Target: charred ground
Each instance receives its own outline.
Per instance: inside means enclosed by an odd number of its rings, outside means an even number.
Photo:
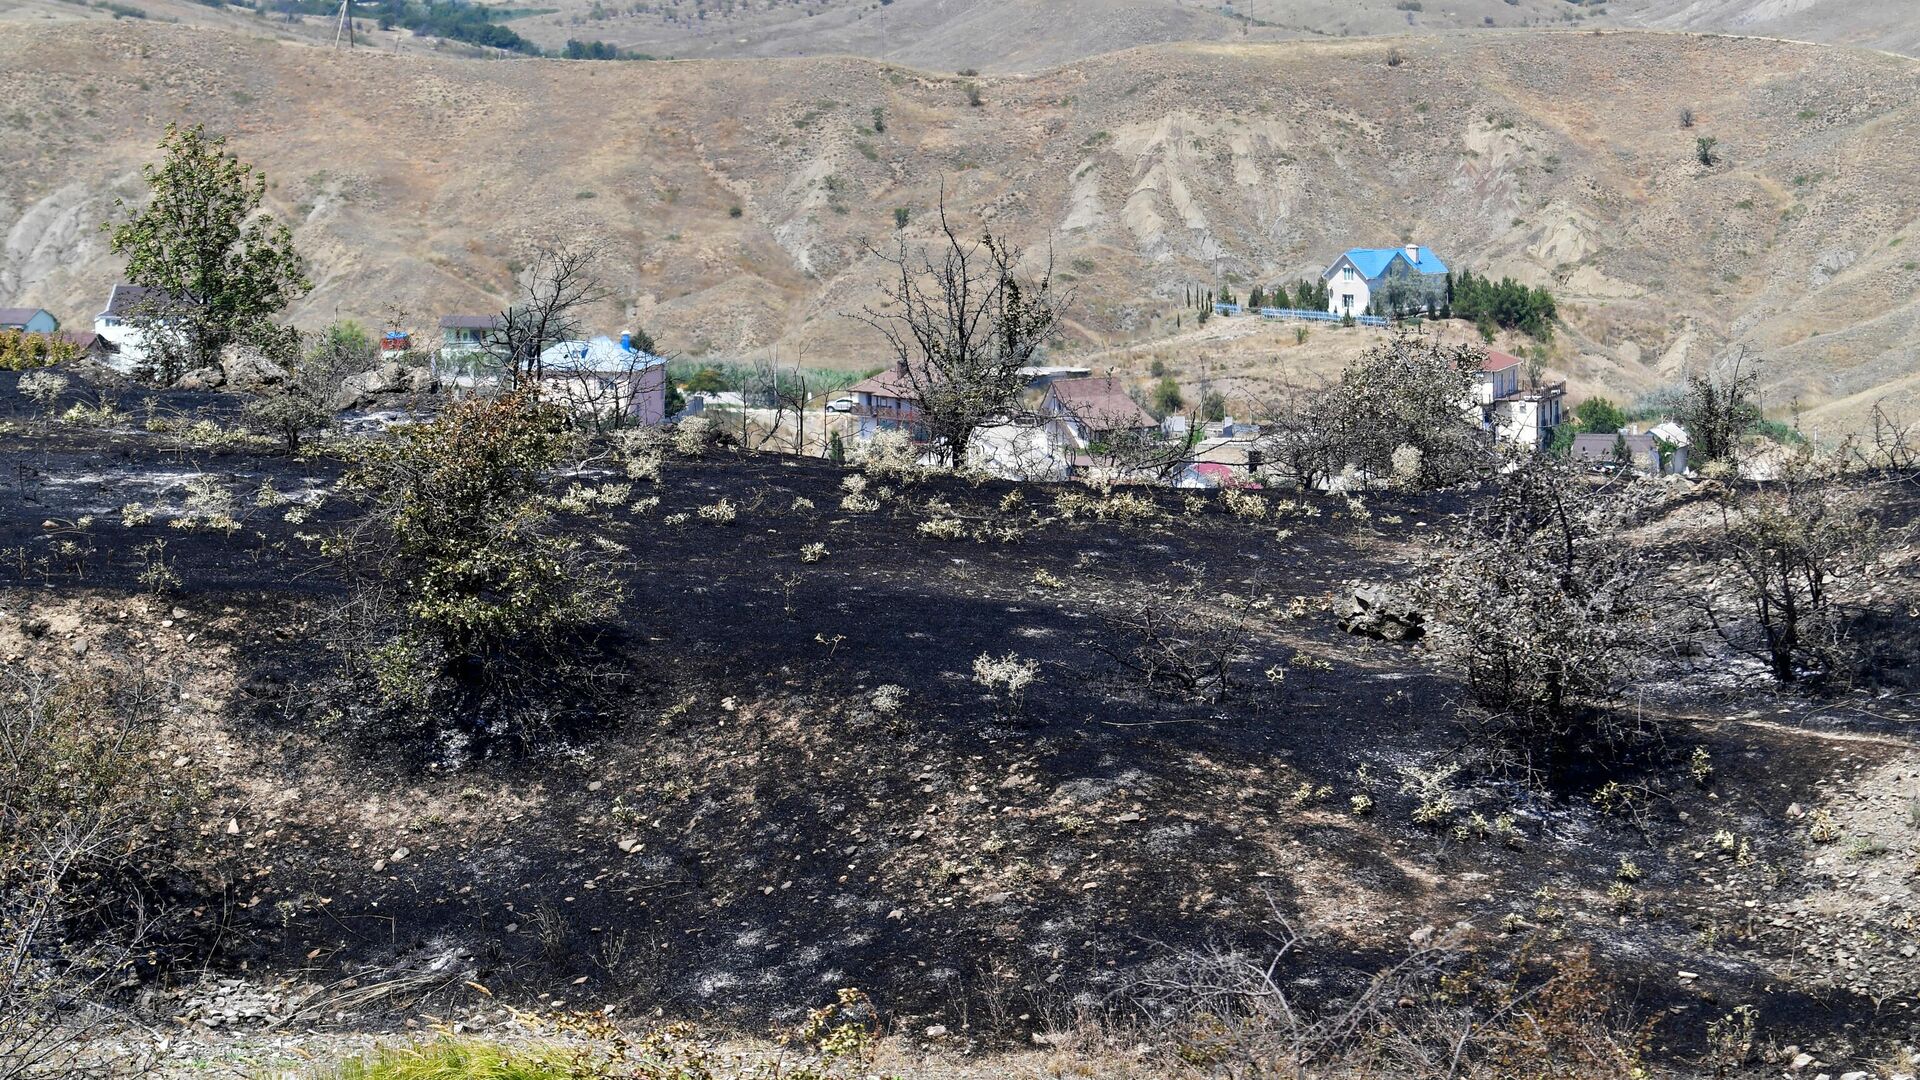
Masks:
[[[1259,943],[1272,906],[1314,935],[1288,975],[1333,997],[1353,992],[1424,926],[1452,927],[1488,956],[1590,950],[1675,1062],[1700,1053],[1707,1023],[1752,1004],[1768,1036],[1837,1062],[1914,1024],[1918,829],[1902,815],[1920,787],[1911,701],[1890,691],[1789,698],[1754,691],[1719,654],[1680,659],[1629,706],[1672,723],[1601,791],[1599,774],[1525,778],[1472,751],[1458,684],[1418,649],[1343,634],[1336,619],[1351,582],[1406,579],[1430,536],[1477,497],[1268,498],[1258,520],[1213,494],[1141,491],[1152,509],[1061,514],[1085,489],[939,478],[870,482],[879,510],[844,510],[848,470],[817,461],[720,451],[667,463],[651,510],[617,514],[622,619],[598,644],[609,677],[596,721],[486,755],[379,720],[342,682],[335,629],[346,587],[317,542],[357,514],[339,459],[289,458],[189,431],[219,400],[163,393],[109,429],[18,420],[0,439],[9,484],[0,511],[0,651],[27,670],[125,662],[175,687],[174,750],[205,776],[198,835],[170,876],[177,904],[206,914],[173,944],[179,966],[239,972],[300,987],[295,1024],[391,1023],[396,1005],[461,1016],[481,995],[683,1014],[760,1027],[853,984],[872,992],[902,1031],[934,1023],[988,1043],[1031,1035],[1121,1002],[1133,972],[1199,943]],[[1120,610],[1165,599],[1197,576],[1203,602],[1262,597],[1232,691],[1214,703],[1149,692],[1110,658]],[[1013,653],[1041,665],[1019,708],[991,699],[971,678],[975,657]],[[173,527],[200,476],[231,492],[234,527]],[[1449,767],[1454,811],[1437,827],[1413,820],[1424,798],[1405,771]],[[1657,542],[1683,555],[1692,502],[1676,498]],[[1641,871],[1628,898],[1610,894],[1626,860]],[[1518,832],[1506,839],[1471,824],[1505,814]],[[1839,843],[1809,838],[1813,814],[1840,830]],[[154,539],[175,584],[153,588]],[[697,513],[725,499],[737,513],[722,525]],[[1713,763],[1704,783],[1687,772],[1697,746]],[[157,511],[144,525],[122,521],[128,502]],[[959,539],[927,535],[933,520],[958,522]]]

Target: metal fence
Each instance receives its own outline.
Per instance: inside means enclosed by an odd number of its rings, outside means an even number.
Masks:
[[[1316,310],[1263,307],[1251,312],[1267,319],[1297,319],[1307,321],[1330,323],[1341,323],[1347,317],[1338,313]],[[1387,317],[1361,314],[1352,316],[1354,324],[1384,329],[1391,324]],[[1215,303],[1214,307],[1215,313],[1223,315],[1237,315],[1245,313],[1243,306],[1238,304]]]

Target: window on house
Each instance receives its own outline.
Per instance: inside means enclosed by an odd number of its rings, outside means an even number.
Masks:
[[[1356,278],[1356,271],[1351,267],[1346,267],[1342,272],[1343,280],[1351,281]]]
[[[1354,296],[1351,294],[1344,294],[1342,300],[1344,309],[1351,310],[1354,305]]]

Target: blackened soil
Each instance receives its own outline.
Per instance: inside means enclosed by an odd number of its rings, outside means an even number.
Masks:
[[[1342,499],[1306,498],[1249,521],[1210,495],[1144,491],[1162,510],[1153,521],[1062,520],[1054,487],[935,480],[895,486],[873,513],[842,510],[844,470],[811,460],[729,455],[669,463],[659,484],[635,483],[630,500],[659,496],[658,508],[615,515],[623,623],[609,639],[618,692],[600,722],[524,752],[473,759],[447,740],[423,742],[337,694],[338,653],[321,629],[347,594],[316,541],[355,516],[336,461],[187,449],[167,437],[64,431],[0,437],[8,485],[0,512],[6,608],[24,614],[66,595],[170,609],[202,633],[174,662],[228,667],[232,689],[216,720],[232,745],[203,836],[224,923],[201,959],[324,982],[449,955],[495,994],[725,1018],[756,1026],[821,1002],[837,985],[867,988],[891,1015],[1020,1038],[1076,1006],[1107,1004],[1132,968],[1187,944],[1259,941],[1270,903],[1315,935],[1293,972],[1337,998],[1399,952],[1418,927],[1470,922],[1472,947],[1501,955],[1528,938],[1547,951],[1588,946],[1673,1055],[1695,1052],[1707,1022],[1744,1003],[1786,1037],[1863,1036],[1912,1019],[1911,999],[1875,1010],[1868,986],[1794,966],[1795,940],[1755,927],[1793,894],[1806,843],[1786,806],[1819,803],[1834,745],[1796,734],[1809,708],[1786,700],[1712,700],[1650,690],[1636,707],[1690,717],[1631,766],[1628,803],[1596,802],[1597,782],[1543,790],[1466,753],[1457,686],[1414,648],[1344,635],[1336,616],[1350,581],[1405,578],[1427,535],[1468,504],[1462,497],[1370,498],[1359,516]],[[1272,601],[1250,627],[1234,690],[1216,702],[1175,700],[1141,685],[1107,656],[1116,611],[1163,602],[1197,576],[1220,616],[1249,592]],[[235,529],[122,523],[125,503],[180,509],[201,474],[235,493]],[[1404,771],[1454,764],[1457,810],[1442,827],[1417,824]],[[1038,680],[1017,706],[990,698],[971,678],[976,657],[1013,655],[1040,663]],[[157,538],[179,589],[162,604],[139,598]],[[1898,755],[1901,735],[1880,730],[1840,752],[1867,765]],[[934,540],[919,526],[949,516],[997,536]],[[1715,762],[1709,785],[1688,779],[1684,762],[1697,745]],[[1607,897],[1626,859],[1641,869],[1631,901]],[[436,1008],[455,1012],[478,992],[441,982]],[[697,516],[724,497],[738,510],[728,525]],[[1512,816],[1512,843],[1473,825]],[[1751,842],[1744,856],[1714,839],[1724,828]],[[884,685],[905,692],[892,710],[875,700]],[[1914,931],[1887,929],[1891,958]],[[293,501],[257,500],[263,484]]]

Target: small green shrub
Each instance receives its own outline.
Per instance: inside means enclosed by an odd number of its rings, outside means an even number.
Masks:
[[[523,1049],[467,1040],[445,1039],[424,1046],[384,1049],[344,1065],[331,1074],[335,1080],[576,1080],[581,1074],[573,1057],[553,1049],[533,1048]]]

